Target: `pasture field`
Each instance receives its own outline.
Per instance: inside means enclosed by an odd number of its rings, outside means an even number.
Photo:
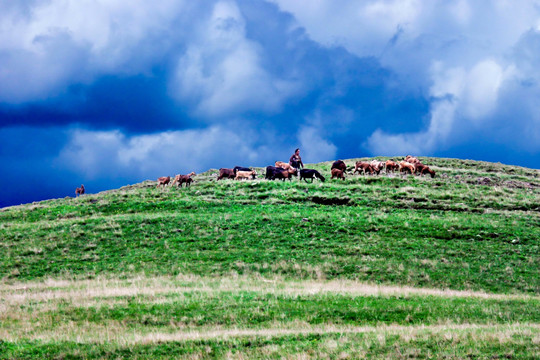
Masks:
[[[345,181],[330,179],[330,163],[308,164],[327,177],[327,182],[215,181],[217,169],[196,175],[192,187],[156,189],[154,180],[109,191],[0,209],[0,359],[237,358],[290,359],[423,358],[535,359],[540,357],[540,171],[501,164],[452,159],[421,158],[437,172],[436,178],[394,175],[348,176]]]

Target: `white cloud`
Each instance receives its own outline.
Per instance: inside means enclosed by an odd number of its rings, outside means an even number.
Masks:
[[[254,110],[269,112],[278,111],[286,99],[298,92],[298,84],[274,77],[263,68],[261,56],[261,50],[258,44],[246,38],[245,29],[245,21],[235,3],[222,1],[215,4],[211,18],[200,27],[197,35],[189,45],[186,55],[181,58],[178,64],[175,77],[171,86],[171,91],[175,97],[181,100],[190,100],[196,102],[196,113],[205,116],[216,116]]]
[[[174,21],[189,10],[184,1],[166,0],[153,3],[142,0],[137,0],[126,2],[118,0],[52,0],[28,2],[18,5],[0,4],[0,57],[2,65],[0,71],[0,101],[15,103],[44,99],[59,94],[70,84],[90,81],[99,75],[111,73],[120,74],[144,73],[150,70],[152,62],[163,57],[170,46],[170,39]]]
[[[58,167],[67,168],[84,175],[87,179],[110,178],[152,179],[165,175],[171,175],[193,171],[205,171],[212,167],[232,167],[239,164],[254,165],[266,159],[267,155],[254,146],[252,142],[240,133],[226,130],[218,126],[203,130],[174,131],[148,135],[128,136],[119,131],[100,131],[74,130],[68,143],[57,158],[56,163]]]
[[[469,72],[463,96],[464,100],[464,112],[467,117],[473,120],[481,119],[492,112],[496,105],[500,86],[504,79],[504,72],[501,66],[496,62],[492,60],[487,60],[479,63]]]
[[[488,59],[480,61],[476,64],[468,71],[462,67],[454,68],[445,68],[441,62],[436,62],[432,68],[433,84],[430,89],[430,95],[437,98],[449,96],[459,103],[459,109],[465,117],[473,121],[480,121],[492,113],[497,104],[498,94],[501,86],[504,80],[511,77],[514,72],[514,66],[510,65],[505,69],[493,59]]]
[[[364,146],[369,149],[371,154],[377,156],[406,156],[403,154],[425,154],[421,141],[423,140],[423,136],[418,134],[412,134],[408,135],[404,134],[387,134],[380,130],[376,130],[368,139]]]
[[[315,162],[328,161],[334,159],[338,148],[332,143],[324,139],[321,133],[321,131],[314,127],[307,126],[300,129],[298,136],[303,154],[302,156],[304,160],[309,159],[309,162]]]
[[[299,0],[295,1],[283,0],[271,0],[283,10],[294,15],[299,25],[305,28],[311,38],[325,45],[337,44],[360,56],[378,56],[400,27],[404,30],[404,35],[408,41],[427,35],[438,35],[441,42],[450,39],[459,40],[476,39],[489,51],[495,49],[505,49],[515,43],[524,32],[538,24],[538,0],[521,1],[518,7],[513,2],[484,0],[477,1],[467,0],[448,1],[444,0],[425,1],[413,0],[370,0],[355,2],[340,0]]]
[[[340,45],[355,55],[363,57],[376,57],[384,67],[389,68],[403,79],[402,86],[414,89],[419,87],[428,88],[431,81],[429,71],[432,64],[437,61],[444,61],[448,68],[470,68],[487,57],[499,60],[505,57],[524,33],[538,26],[540,15],[540,8],[537,0],[523,0],[517,7],[514,2],[483,0],[458,0],[452,1],[442,0],[426,1],[404,0],[371,0],[356,2],[341,0],[300,0],[296,1],[280,0],[271,0],[283,10],[292,14],[300,27],[304,28],[312,39],[326,46]]]
[[[165,0],[150,4],[143,0],[135,0],[127,2],[119,0],[53,0],[34,2],[30,10],[26,12],[26,16],[11,12],[0,17],[0,49],[19,49],[34,52],[42,51],[36,43],[37,38],[60,32],[67,34],[76,43],[89,45],[97,66],[115,66],[119,63],[125,64],[130,55],[124,52],[131,52],[136,45],[150,33],[155,33],[167,31],[173,20],[183,11],[187,8],[183,1],[173,0]]]
[[[372,155],[389,156],[408,154],[425,155],[431,155],[433,151],[439,147],[444,146],[454,124],[454,120],[456,109],[456,103],[451,99],[445,99],[435,103],[432,107],[430,123],[426,130],[414,133],[407,132],[396,134],[388,134],[378,129],[367,139],[363,146],[369,150]]]
[[[514,73],[513,66],[504,69],[495,61],[491,59],[481,60],[469,70],[462,68],[445,68],[441,62],[436,62],[432,67],[431,74],[433,81],[429,94],[436,99],[431,103],[430,121],[427,130],[416,132],[406,132],[395,134],[387,134],[380,130],[376,130],[368,139],[364,146],[368,148],[372,154],[380,155],[387,154],[412,153],[426,155],[431,154],[445,145],[457,127],[462,127],[474,129],[488,121],[498,105],[499,91],[502,83]]]
[[[292,13],[298,21],[300,26],[304,27],[312,39],[326,45],[339,45],[344,46],[350,51],[361,56],[379,55],[382,51],[399,26],[406,26],[413,25],[423,9],[421,0],[395,0],[354,2],[343,0],[321,0],[317,1],[307,0],[290,1],[286,0],[273,0],[282,10]]]

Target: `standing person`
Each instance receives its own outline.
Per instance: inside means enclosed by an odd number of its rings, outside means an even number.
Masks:
[[[290,157],[289,164],[293,167],[297,169],[305,167],[303,166],[302,160],[299,154],[300,153],[300,149],[296,148],[295,153]]]

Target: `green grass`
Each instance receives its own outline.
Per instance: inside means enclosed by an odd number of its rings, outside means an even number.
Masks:
[[[183,358],[194,359],[209,358],[262,359],[303,358],[312,359],[368,359],[409,358],[422,359],[429,358],[462,359],[466,358],[481,359],[537,359],[540,354],[537,346],[533,346],[533,337],[526,326],[513,331],[494,329],[486,331],[463,330],[433,333],[425,330],[413,335],[402,333],[385,332],[350,334],[313,334],[303,335],[234,337],[220,340],[199,340],[175,341],[148,345],[136,345],[123,347],[113,344],[55,343],[29,342],[24,341],[19,344],[0,343],[0,359],[121,359],[125,358],[144,359],[174,359]]]
[[[458,324],[463,323],[488,324],[515,322],[523,323],[540,322],[539,303],[538,299],[503,300],[467,298],[445,298],[426,296],[371,297],[327,294],[323,295],[288,295],[261,294],[257,292],[218,292],[210,294],[203,292],[190,291],[190,292],[168,294],[162,303],[155,304],[150,297],[128,297],[123,299],[126,303],[109,306],[70,306],[66,303],[60,304],[59,308],[42,313],[42,318],[34,318],[33,330],[38,330],[42,327],[53,327],[60,322],[68,322],[74,324],[102,324],[110,322],[120,322],[129,329],[144,326],[170,329],[172,319],[188,327],[261,328],[270,328],[277,323],[283,326],[298,323],[313,325],[377,325],[381,324],[416,325],[435,325],[442,322]],[[50,323],[46,323],[42,319],[48,319]]]
[[[0,283],[6,286],[5,296],[27,284],[47,284],[48,279],[82,281],[86,279],[121,279],[193,276],[223,281],[237,277],[269,281],[325,284],[329,281],[347,281],[394,286],[483,292],[489,297],[413,295],[367,296],[360,293],[272,293],[251,289],[197,291],[198,279],[188,285],[195,289],[169,291],[154,297],[139,293],[114,297],[90,296],[91,302],[36,300],[0,300],[0,329],[6,334],[20,334],[0,343],[0,358],[65,357],[100,358],[137,357],[143,358],[204,357],[270,358],[291,357],[325,358],[414,357],[481,358],[485,355],[515,358],[533,358],[538,344],[540,277],[540,171],[498,164],[452,159],[424,158],[437,173],[436,178],[392,175],[368,176],[348,175],[345,181],[329,179],[329,163],[310,164],[328,177],[326,182],[215,181],[216,169],[197,175],[191,189],[157,189],[151,181],[101,193],[6,208],[0,211]],[[56,341],[49,335],[72,326],[74,334],[89,325],[96,332],[110,327],[126,338],[128,331],[175,333],[179,325],[205,332],[238,328],[253,331],[294,328],[297,334],[247,335],[191,340],[185,338],[150,344],[135,341],[126,346],[120,339],[108,345],[90,340],[80,343],[71,337]],[[380,325],[410,327],[432,326],[416,337],[408,338],[406,330],[397,333],[376,328]],[[315,326],[337,326],[336,332],[314,331]],[[371,330],[361,333],[348,329],[367,325]],[[498,342],[496,332],[512,334]],[[451,331],[452,324],[472,326]],[[308,334],[298,330],[299,323],[309,329]],[[346,160],[349,166],[357,159]]]
[[[109,195],[95,203],[85,200],[70,200],[70,204],[40,208],[30,211],[27,217],[34,217],[33,211],[48,214],[29,221],[4,222],[0,231],[5,255],[0,261],[0,277],[30,280],[51,276],[86,277],[104,273],[121,275],[134,272],[155,275],[186,273],[202,274],[259,273],[269,277],[278,274],[302,278],[346,278],[377,282],[419,286],[483,290],[495,292],[521,292],[538,293],[540,281],[537,276],[540,230],[540,219],[535,212],[492,211],[484,213],[385,207],[374,201],[371,206],[332,206],[301,202],[263,204],[256,200],[251,204],[237,204],[246,201],[236,195],[243,192],[248,199],[267,188],[279,187],[271,200],[287,198],[305,184],[261,183],[246,184],[225,183],[215,186],[218,191],[234,187],[237,192],[208,201],[198,198],[203,191],[194,187],[186,192],[174,190],[164,193],[154,189],[136,190],[122,194]],[[155,197],[167,198],[150,206],[146,199]],[[345,184],[330,184],[326,196],[340,186],[346,188]],[[325,186],[313,185],[323,194]]]

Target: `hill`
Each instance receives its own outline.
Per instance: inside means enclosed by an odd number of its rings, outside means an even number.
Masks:
[[[77,198],[55,199],[0,210],[0,244],[4,255],[0,259],[0,355],[23,358],[49,354],[51,358],[186,357],[278,358],[445,357],[449,358],[506,356],[529,359],[539,355],[540,306],[540,171],[501,164],[452,159],[421,158],[437,172],[436,178],[396,175],[348,176],[345,181],[329,179],[330,163],[309,164],[328,178],[326,182],[215,181],[217,169],[198,174],[192,187],[156,189],[154,180]]]

